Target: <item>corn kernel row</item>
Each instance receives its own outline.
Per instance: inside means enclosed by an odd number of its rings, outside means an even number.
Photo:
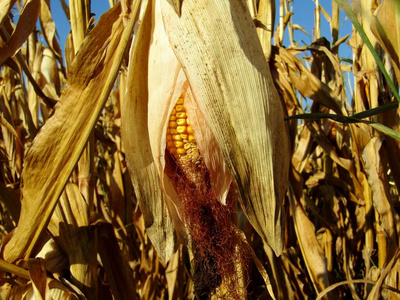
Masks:
[[[190,154],[192,148],[197,148],[195,140],[192,129],[190,125],[189,120],[186,114],[186,110],[184,106],[184,100],[181,96],[177,101],[176,104],[171,113],[167,130],[167,134],[166,138],[167,142],[167,150],[177,159],[185,155]]]

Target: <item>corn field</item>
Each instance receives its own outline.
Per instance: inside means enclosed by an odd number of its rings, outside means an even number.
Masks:
[[[398,112],[400,68],[400,3],[395,0],[314,0],[312,43],[305,45],[294,39],[294,31],[304,27],[293,22],[292,0],[110,0],[110,9],[100,16],[93,16],[91,8],[98,1],[82,0],[60,1],[71,27],[67,40],[60,42],[49,0],[0,0],[0,158],[0,234],[2,238],[0,264],[0,299],[400,299],[399,197],[400,179],[400,133]],[[352,22],[352,32],[342,32],[341,15]],[[320,26],[322,18],[330,24],[330,35],[322,36]],[[351,47],[352,59],[340,57],[342,47]],[[329,2],[331,9],[323,8]]]

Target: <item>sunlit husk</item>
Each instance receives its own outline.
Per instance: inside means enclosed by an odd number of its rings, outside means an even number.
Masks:
[[[135,189],[135,193],[140,205],[145,221],[147,232],[160,257],[166,262],[172,255],[176,247],[176,237],[174,233],[172,220],[179,222],[179,218],[175,207],[164,194],[160,187],[160,175],[157,169],[156,162],[153,158],[149,135],[148,124],[151,114],[148,107],[148,52],[150,47],[152,10],[151,2],[143,1],[141,14],[142,24],[136,32],[137,38],[132,46],[130,55],[131,59],[128,71],[127,89],[122,106],[122,121],[121,132],[125,147],[127,163],[130,170],[131,179]],[[182,229],[181,236],[185,237],[184,227],[181,223],[176,223],[177,230]],[[173,191],[172,186],[167,186],[166,189]]]
[[[268,242],[278,255],[282,251],[281,204],[286,190],[289,151],[287,133],[283,120],[284,115],[280,101],[275,89],[252,20],[243,1],[185,1],[182,6],[182,14],[180,18],[168,3],[162,2],[163,19],[170,44],[188,79],[197,106],[204,115],[240,193],[242,207],[253,226],[264,240]]]
[[[169,198],[174,202],[178,209],[178,212],[182,212],[180,200],[177,197],[176,193],[167,187],[171,186],[170,179],[165,174],[165,160],[166,138],[167,128],[169,117],[174,106],[179,97],[183,96],[187,113],[192,126],[198,147],[210,174],[212,187],[219,200],[224,204],[231,180],[229,173],[225,165],[221,153],[205,119],[195,100],[190,88],[187,78],[171,47],[164,29],[160,8],[160,1],[157,2],[154,12],[154,29],[152,33],[153,41],[149,53],[149,71],[148,75],[149,81],[158,88],[149,88],[149,113],[148,124],[151,148],[162,183],[163,189]],[[168,73],[164,70],[170,70]]]

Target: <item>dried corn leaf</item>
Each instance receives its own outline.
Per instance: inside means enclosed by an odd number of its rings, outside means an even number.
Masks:
[[[67,255],[70,263],[70,270],[72,277],[72,283],[86,294],[93,296],[95,295],[94,285],[97,279],[93,270],[95,270],[97,263],[94,240],[90,238],[89,225],[89,211],[88,206],[81,194],[77,185],[70,183],[65,186],[65,191],[60,198],[59,203],[54,212],[48,227],[58,244],[61,245],[64,251]]]
[[[86,143],[88,137],[111,90],[121,62],[125,49],[133,28],[134,18],[132,17],[128,27],[123,28],[120,13],[120,6],[116,6],[100,18],[98,25],[92,30],[83,44],[70,69],[69,83],[66,87],[54,114],[42,128],[27,153],[24,170],[22,175],[24,184],[22,190],[22,208],[20,221],[14,235],[3,250],[5,260],[14,261],[19,258],[28,257],[37,239],[48,223],[59,196],[73,169]]]
[[[396,0],[384,0],[379,6],[375,12],[375,16],[372,20],[371,25],[371,29],[373,33],[377,39],[379,43],[385,50],[389,55],[396,73],[397,80],[400,80],[400,69],[399,50],[398,32],[399,30],[396,25]]]
[[[20,196],[19,192],[7,187],[4,183],[0,182],[0,201],[5,205],[7,209],[10,213],[15,222],[17,222],[19,218],[21,209]]]
[[[32,281],[32,285],[36,300],[37,299],[47,299],[46,294],[48,294],[49,290],[48,286],[47,285],[47,276],[43,261],[42,259],[29,259],[28,261],[28,265],[30,277]]]
[[[16,1],[17,0],[1,0],[0,3],[0,26],[2,26],[5,19],[8,14],[11,10],[11,9],[14,5]]]
[[[397,247],[397,242],[394,212],[393,206],[391,202],[388,187],[385,183],[387,181],[382,171],[381,158],[379,152],[383,142],[383,137],[373,137],[362,151],[362,157],[365,163],[365,168],[369,185],[370,185],[372,193],[372,199],[375,210],[378,214],[379,217],[378,222],[384,232],[385,236],[389,243],[388,247],[386,250],[388,256],[392,257]]]
[[[322,82],[312,73],[288,50],[283,48],[277,49],[278,53],[275,54],[275,64],[276,68],[286,75],[290,79],[290,83],[305,97],[309,97],[317,103],[319,103],[331,109],[339,115],[347,115],[339,100],[335,96],[332,90],[327,85]]]
[[[61,49],[56,38],[56,30],[55,23],[51,15],[50,4],[50,0],[42,0],[41,3],[40,13],[39,18],[41,25],[42,31],[47,43],[52,51],[57,55],[58,59],[60,59],[60,63],[62,64],[61,55],[62,57]]]
[[[265,241],[269,243],[276,253],[280,254],[282,250],[281,223],[281,204],[285,193],[287,178],[289,148],[286,128],[283,122],[283,112],[279,98],[273,85],[272,79],[252,20],[244,1],[225,1],[184,1],[182,7],[182,15],[180,19],[168,3],[161,2],[165,27],[172,47],[186,74],[197,105],[205,116],[208,123],[240,192],[242,206],[253,226]]]
[[[147,103],[148,95],[148,84],[147,80],[148,68],[148,54],[152,29],[151,24],[151,16],[152,6],[144,0],[140,18],[142,21],[135,33],[135,38],[131,49],[130,60],[127,83],[128,88],[122,104],[122,120],[121,131],[126,153],[127,161],[135,191],[136,196],[143,214],[148,235],[161,259],[165,262],[171,257],[175,249],[176,237],[174,236],[173,225],[167,211],[169,211],[175,221],[178,221],[177,214],[174,207],[163,193],[160,187],[160,179],[153,159],[150,145],[147,116],[149,115]],[[184,228],[182,224],[178,224],[177,231]]]
[[[22,13],[19,19],[16,27],[14,31],[3,47],[0,48],[0,65],[3,64],[6,59],[14,55],[17,50],[21,47],[33,30],[35,26],[39,13],[40,7],[40,0],[29,0],[25,5]]]
[[[133,279],[132,272],[129,266],[127,259],[123,254],[119,247],[118,242],[115,236],[113,226],[104,222],[98,221],[95,225],[98,233],[99,241],[99,254],[105,270],[113,295],[115,299],[135,299],[137,287]]]
[[[314,225],[307,216],[300,202],[304,196],[302,189],[301,179],[296,171],[294,169],[291,181],[292,185],[292,191],[289,196],[291,209],[294,221],[294,225],[302,254],[304,258],[306,266],[317,293],[321,292],[330,285],[327,270],[327,262],[322,249],[317,239]]]

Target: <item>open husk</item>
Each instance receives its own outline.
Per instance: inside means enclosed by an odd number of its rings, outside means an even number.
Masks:
[[[240,194],[241,205],[250,222],[260,235],[274,250],[277,255],[282,251],[281,204],[286,190],[289,148],[287,131],[283,120],[284,114],[279,97],[274,87],[268,66],[263,53],[256,31],[245,3],[241,1],[203,1],[199,2],[185,1],[182,6],[182,14],[180,18],[168,3],[161,2],[164,24],[171,46],[187,77],[195,102],[207,121]]]

